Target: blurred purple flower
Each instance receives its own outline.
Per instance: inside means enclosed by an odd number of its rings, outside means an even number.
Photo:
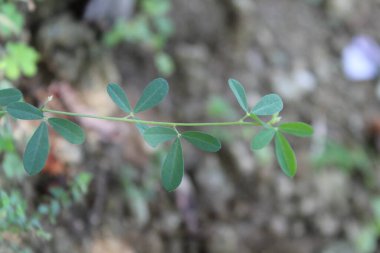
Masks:
[[[380,59],[380,47],[375,40],[371,37],[361,35],[363,36],[357,36],[352,39],[351,43],[346,46],[343,50],[342,61],[343,71],[347,79],[354,81],[366,81],[375,79],[379,75]]]
[[[87,4],[85,9],[84,18],[86,21],[93,22],[101,26],[105,25],[109,25],[113,23],[119,19],[126,20],[131,16],[135,7],[135,0],[90,0]]]

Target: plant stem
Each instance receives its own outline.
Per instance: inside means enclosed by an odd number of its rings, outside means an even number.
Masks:
[[[41,111],[56,114],[86,118],[91,118],[103,120],[117,121],[130,123],[135,124],[140,124],[160,126],[175,127],[179,126],[182,127],[188,127],[211,126],[260,126],[260,124],[256,122],[245,122],[240,120],[236,121],[224,122],[197,122],[191,123],[175,122],[171,122],[151,121],[135,119],[124,117],[116,117],[102,116],[87,114],[76,113],[61,111],[53,110],[45,108]]]

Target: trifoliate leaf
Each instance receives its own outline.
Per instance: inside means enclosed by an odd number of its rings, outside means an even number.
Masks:
[[[292,148],[287,140],[280,132],[276,132],[275,141],[275,151],[277,159],[278,162],[282,170],[287,176],[292,177],[296,174],[297,168],[297,164],[296,157]]]
[[[282,100],[280,96],[276,94],[270,94],[262,97],[259,102],[255,105],[251,112],[253,114],[261,116],[265,116],[272,115],[279,112],[283,109],[283,104]]]
[[[244,88],[238,81],[233,79],[229,79],[228,84],[229,82],[229,86],[236,98],[239,104],[244,111],[247,112],[249,111],[247,102],[246,93]]]
[[[145,130],[143,136],[147,143],[153,147],[155,147],[164,142],[174,139],[178,135],[176,131],[172,128],[164,127],[156,126],[158,127],[152,127]]]
[[[42,170],[45,165],[48,155],[49,151],[48,128],[46,123],[42,122],[34,133],[31,138],[27,144],[24,154],[23,159],[23,164],[26,171],[29,175],[36,175]]]
[[[109,95],[115,104],[122,110],[127,113],[129,113],[132,111],[131,108],[129,101],[126,94],[122,88],[117,84],[113,83],[112,83],[107,86],[107,91]]]
[[[8,89],[4,89],[0,90],[0,104],[1,106],[5,106],[11,103],[16,102],[22,99],[22,94],[20,90],[13,88],[6,88]]]
[[[136,113],[140,112],[145,111],[154,107],[157,105],[164,99],[168,92],[169,88],[167,81],[161,78],[160,78],[153,80],[143,91],[142,95],[136,104],[134,111]]]
[[[48,122],[52,128],[69,142],[73,144],[81,144],[85,141],[85,136],[84,132],[80,126],[73,122],[69,120],[61,118],[50,118],[49,117]]]
[[[180,184],[182,180],[184,172],[184,163],[181,143],[179,138],[177,138],[172,145],[166,158],[164,162],[163,167],[161,173],[161,178],[163,187],[169,192],[175,190]]]
[[[183,133],[180,135],[196,147],[204,151],[209,152],[216,152],[221,148],[221,144],[220,141],[211,135],[202,132],[194,131],[188,131]]]
[[[30,104],[23,102],[15,102],[10,104],[6,107],[6,111],[13,117],[17,119],[28,120],[36,120],[43,119],[43,115],[42,111]]]
[[[258,134],[252,139],[251,144],[251,149],[254,150],[258,150],[263,148],[269,144],[273,138],[275,134],[276,131],[272,128],[262,128],[264,129],[260,130]]]
[[[278,127],[280,131],[289,134],[294,135],[300,137],[308,137],[312,135],[313,133],[313,127],[308,124],[301,122],[291,122],[287,123],[284,123],[282,124]]]

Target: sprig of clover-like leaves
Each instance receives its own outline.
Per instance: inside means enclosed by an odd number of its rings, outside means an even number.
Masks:
[[[72,144],[82,144],[85,140],[85,133],[79,125],[65,118],[49,117],[44,114],[51,114],[93,118],[131,123],[135,124],[145,140],[150,146],[155,147],[166,142],[172,142],[161,170],[161,181],[164,188],[168,191],[173,191],[179,186],[184,174],[184,162],[182,146],[182,141],[187,141],[195,147],[206,152],[217,152],[221,147],[221,142],[213,136],[207,133],[199,131],[179,131],[177,127],[202,127],[207,126],[211,127],[234,126],[260,127],[259,131],[253,138],[250,144],[252,150],[259,150],[270,144],[274,140],[276,158],[282,170],[287,176],[292,177],[297,173],[297,163],[295,154],[285,135],[292,135],[300,137],[310,137],[313,133],[313,128],[306,123],[298,122],[279,123],[281,119],[279,115],[283,108],[282,98],[276,94],[269,94],[264,96],[251,108],[248,104],[244,87],[237,80],[229,79],[229,86],[245,114],[237,121],[188,123],[178,122],[166,122],[142,120],[135,116],[156,106],[168,95],[169,86],[166,80],[159,78],[149,83],[133,108],[130,103],[126,93],[118,84],[112,83],[107,86],[107,92],[112,100],[126,115],[122,117],[110,117],[51,110],[45,107],[39,108],[22,101],[23,95],[18,89],[12,88],[0,90],[0,106],[4,108],[2,112],[20,120],[36,120],[41,122],[27,143],[23,157],[23,164],[26,171],[29,175],[36,175],[44,168],[49,152],[49,141],[48,126]],[[269,121],[264,121],[263,117],[270,117]]]

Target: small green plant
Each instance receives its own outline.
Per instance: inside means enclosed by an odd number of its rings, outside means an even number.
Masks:
[[[31,77],[35,75],[37,71],[37,61],[39,60],[39,56],[37,52],[32,48],[24,43],[20,42],[16,43],[8,42],[5,47],[5,52],[4,50],[2,58],[0,61],[0,70],[4,71],[4,76],[11,80],[15,80],[19,78],[22,74],[27,77]]]
[[[21,252],[20,249],[27,250],[27,248],[22,247],[22,243],[13,242],[9,240],[7,240],[5,235],[15,235],[21,238],[25,235],[32,235],[45,240],[49,240],[51,238],[51,234],[45,230],[42,224],[44,219],[48,219],[51,224],[55,224],[58,216],[64,208],[68,208],[74,204],[80,202],[87,191],[92,178],[92,175],[86,172],[81,172],[70,181],[67,188],[55,187],[50,189],[50,195],[46,196],[43,201],[35,209],[30,207],[19,190],[13,189],[8,192],[4,190],[0,190],[0,245],[7,244],[9,249],[17,249],[13,252]]]
[[[184,171],[184,163],[182,147],[182,141],[187,141],[200,150],[207,152],[217,152],[221,147],[221,142],[213,136],[207,133],[199,131],[180,131],[179,128],[194,127],[222,127],[233,126],[260,127],[261,129],[253,138],[251,144],[252,150],[257,150],[266,146],[274,139],[277,160],[282,170],[287,176],[292,177],[296,174],[297,168],[296,158],[293,150],[286,138],[285,134],[303,137],[312,136],[313,130],[310,125],[300,122],[283,123],[279,124],[281,118],[279,114],[283,107],[282,99],[277,94],[270,94],[261,98],[251,110],[248,105],[244,88],[237,80],[229,79],[229,86],[245,114],[239,120],[233,121],[192,123],[149,121],[140,119],[135,116],[156,106],[168,95],[169,86],[165,79],[159,78],[152,81],[145,89],[134,107],[131,106],[124,90],[118,84],[108,84],[107,91],[112,101],[127,115],[122,117],[109,117],[53,110],[46,108],[46,103],[41,108],[37,108],[30,104],[21,101],[22,95],[20,91],[13,88],[0,90],[0,104],[3,108],[2,113],[6,113],[16,119],[25,120],[37,120],[42,121],[27,144],[23,157],[23,165],[28,174],[35,175],[42,170],[48,157],[49,147],[48,125],[68,141],[75,144],[80,144],[84,142],[84,132],[80,126],[69,120],[61,118],[49,117],[46,113],[53,114],[101,119],[135,124],[148,144],[154,147],[165,142],[171,141],[172,143],[161,170],[161,181],[164,188],[168,191],[174,191],[181,182]],[[264,121],[262,117],[270,117],[268,121]]]
[[[50,189],[50,196],[46,198],[46,201],[40,204],[37,209],[39,216],[48,216],[50,223],[55,224],[57,217],[63,208],[68,208],[75,203],[79,203],[83,198],[83,196],[87,193],[89,185],[92,179],[92,174],[85,172],[81,172],[75,176],[66,189],[62,187],[54,187]]]
[[[0,46],[0,80],[6,78],[11,80],[15,80],[21,77],[21,75],[31,77],[35,75],[37,70],[37,62],[39,58],[38,52],[25,43],[20,41],[16,42],[13,38],[21,37],[24,25],[24,14],[18,10],[15,1],[0,0],[0,38],[5,39],[4,46]]]

